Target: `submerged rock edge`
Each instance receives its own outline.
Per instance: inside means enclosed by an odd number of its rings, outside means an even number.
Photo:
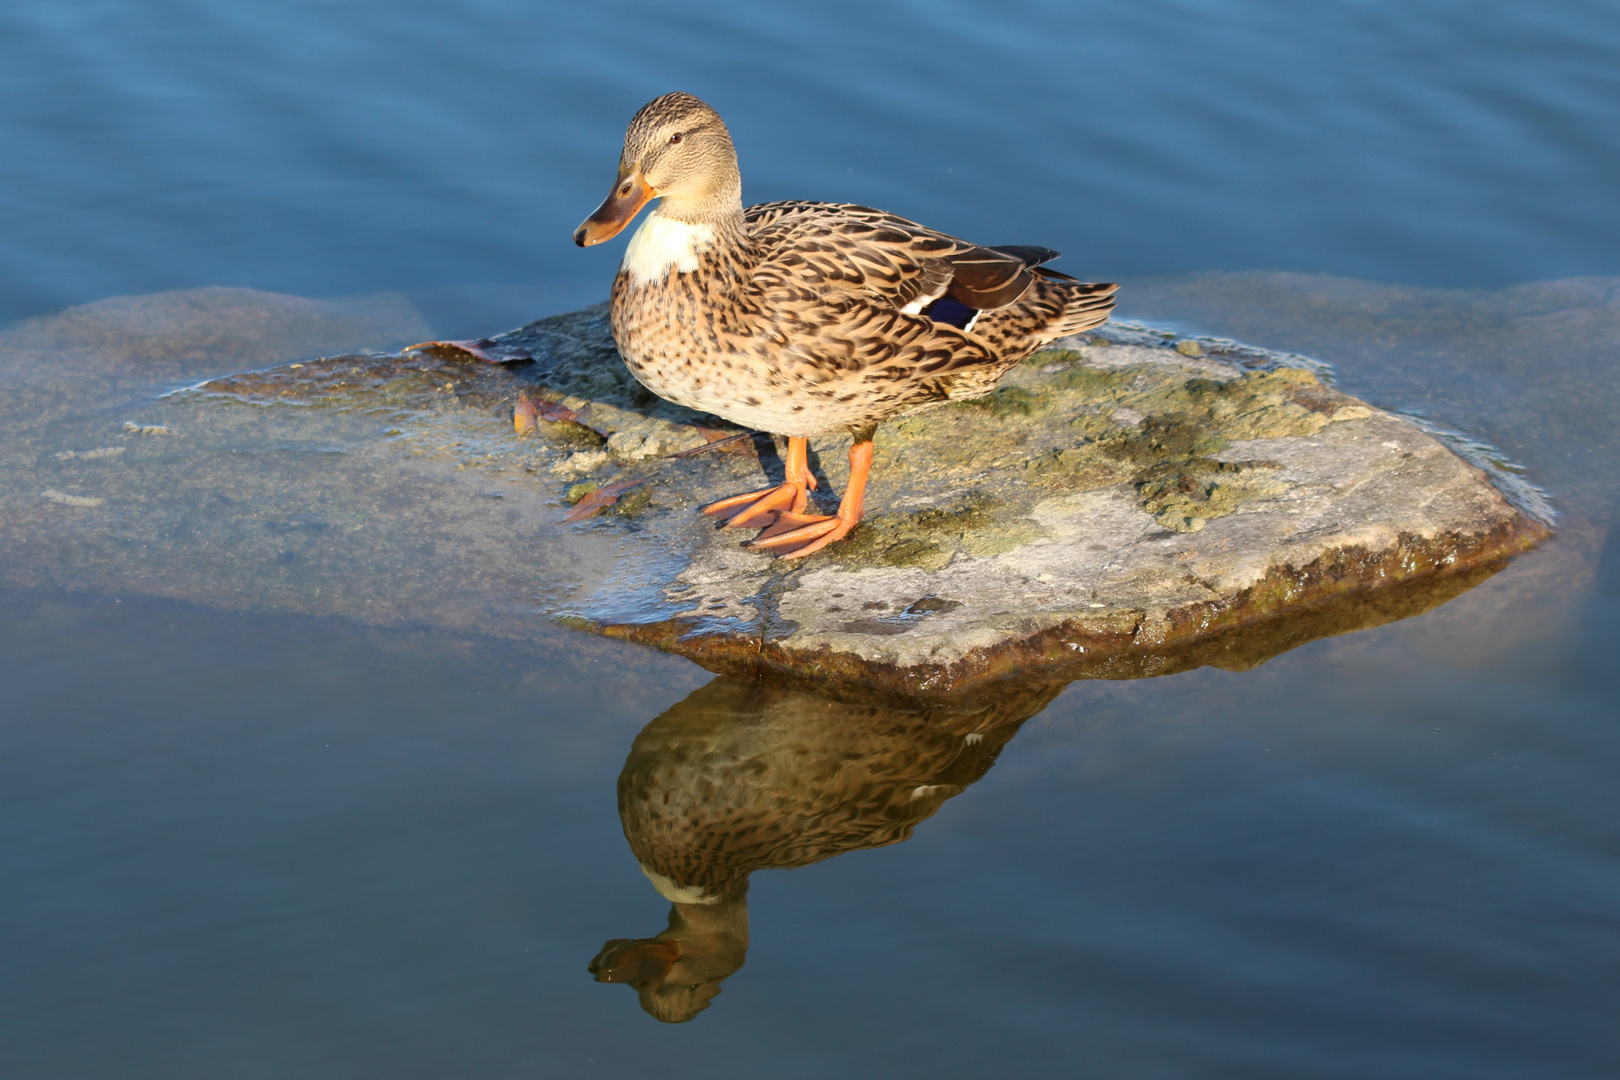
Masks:
[[[1480,534],[1447,532],[1425,537],[1402,533],[1394,545],[1377,551],[1355,546],[1332,549],[1304,566],[1274,565],[1258,582],[1230,596],[1183,605],[1158,613],[1137,612],[1130,630],[1118,629],[1118,611],[1096,620],[1068,619],[1030,634],[972,650],[952,663],[899,665],[824,645],[797,649],[790,640],[713,632],[702,620],[680,617],[653,623],[598,623],[576,618],[569,623],[617,639],[639,643],[685,657],[714,672],[738,676],[772,675],[851,692],[872,692],[910,698],[952,695],[1001,681],[1144,677],[1213,664],[1244,669],[1310,640],[1361,629],[1421,613],[1471,588],[1503,568],[1511,557],[1535,547],[1553,534],[1547,524],[1521,513]],[[1198,646],[1265,623],[1275,623],[1277,647],[1240,649],[1241,663],[1227,663],[1195,652]],[[1318,624],[1302,632],[1299,621]]]

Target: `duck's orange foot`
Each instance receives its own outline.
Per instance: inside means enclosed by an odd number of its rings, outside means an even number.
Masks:
[[[860,520],[863,514],[864,492],[873,458],[873,443],[868,432],[857,436],[849,451],[850,471],[848,484],[837,514],[832,517],[804,514],[801,507],[778,513],[775,520],[748,546],[774,551],[782,558],[803,558],[846,536]]]
[[[857,522],[838,515],[831,517],[790,512],[778,514],[776,521],[748,546],[773,551],[781,558],[788,559],[807,556],[844,537],[852,530]]]
[[[724,520],[726,528],[747,528],[770,524],[782,512],[801,512],[808,503],[806,485],[789,482],[776,487],[731,497],[711,504],[703,508],[703,513]]]
[[[704,508],[703,513],[726,520],[726,528],[758,527],[771,524],[780,512],[803,513],[808,503],[808,491],[818,486],[807,464],[808,449],[807,438],[789,438],[785,466],[785,482],[776,487],[723,499]]]

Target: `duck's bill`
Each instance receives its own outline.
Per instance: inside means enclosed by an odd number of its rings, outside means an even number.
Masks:
[[[619,178],[611,194],[579,227],[574,234],[575,243],[583,248],[609,240],[625,228],[644,205],[659,193],[647,183],[641,172],[637,171]]]

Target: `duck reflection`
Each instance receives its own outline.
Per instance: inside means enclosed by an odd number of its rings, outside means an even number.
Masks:
[[[749,942],[746,898],[750,874],[759,869],[802,867],[843,853],[901,842],[948,800],[985,775],[1011,737],[1058,694],[1063,684],[996,688],[995,695],[937,704],[901,706],[831,700],[789,686],[721,677],[709,683],[652,721],[636,738],[618,780],[618,807],[627,840],[645,875],[672,905],[667,928],[651,938],[609,940],[588,967],[599,982],[624,982],[636,989],[643,1010],[663,1022],[686,1022],[709,1005],[725,979],[744,965]]]

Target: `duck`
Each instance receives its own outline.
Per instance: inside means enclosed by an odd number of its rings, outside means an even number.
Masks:
[[[1116,283],[1084,283],[1047,267],[1060,253],[1037,245],[982,246],[881,210],[847,203],[780,201],[744,207],[737,149],[716,110],[690,93],[674,92],[649,101],[630,119],[612,192],[574,232],[575,243],[585,248],[616,237],[652,200],[658,203],[632,235],[612,285],[610,315],[616,345],[632,375],[648,390],[666,400],[787,441],[783,483],[720,500],[702,509],[729,528],[761,528],[749,546],[791,559],[806,557],[847,536],[861,520],[879,423],[933,406],[988,395],[1008,370],[1049,343],[1105,323],[1115,301]],[[835,514],[810,513],[809,492],[818,486],[809,464],[809,439],[849,434],[849,478]]]

